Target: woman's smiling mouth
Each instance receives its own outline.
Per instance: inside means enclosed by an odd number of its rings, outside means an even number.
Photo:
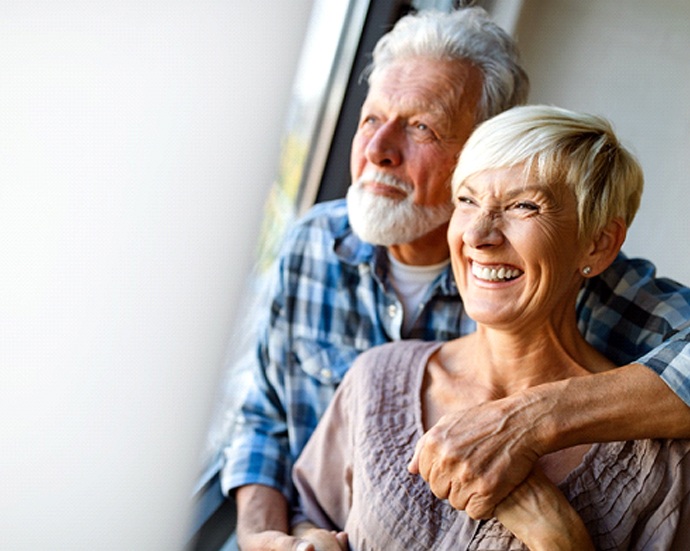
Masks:
[[[492,266],[483,265],[473,261],[471,264],[471,271],[473,275],[479,279],[486,281],[507,281],[518,277],[524,273],[521,270],[507,265],[490,265]]]

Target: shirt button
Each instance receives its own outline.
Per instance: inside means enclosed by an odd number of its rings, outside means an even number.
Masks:
[[[323,368],[320,372],[321,376],[325,379],[330,379],[332,376],[332,370],[327,368]]]
[[[397,313],[397,309],[396,305],[392,304],[388,306],[388,314],[391,318],[395,317],[396,313]]]

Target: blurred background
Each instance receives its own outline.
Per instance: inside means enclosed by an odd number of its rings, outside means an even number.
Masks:
[[[244,274],[250,270],[265,198],[277,170],[281,131],[312,2],[306,0],[247,2],[204,0],[31,0],[16,2],[0,0],[0,440],[0,550],[180,550],[188,537],[192,490],[199,473],[199,461]]]

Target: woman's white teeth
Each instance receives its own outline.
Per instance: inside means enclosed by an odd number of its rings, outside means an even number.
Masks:
[[[517,269],[513,269],[502,266],[498,268],[492,268],[472,263],[472,273],[478,278],[489,281],[495,281],[508,280],[519,276],[522,272]]]

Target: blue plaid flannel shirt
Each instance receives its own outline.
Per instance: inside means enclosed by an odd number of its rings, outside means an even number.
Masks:
[[[253,383],[243,404],[231,444],[225,451],[225,463],[221,475],[224,493],[242,485],[258,483],[278,489],[292,501],[291,468],[356,355],[374,346],[401,339],[402,306],[386,278],[387,260],[385,249],[361,242],[350,230],[344,199],[317,205],[291,230],[277,262],[270,314],[260,333],[252,371]],[[639,359],[657,372],[688,405],[690,398],[690,290],[666,279],[655,279],[654,266],[645,260],[630,260],[621,255],[601,277],[592,278],[580,294],[577,307],[580,330],[591,343],[620,366]],[[473,331],[476,325],[465,314],[449,267],[432,285],[421,305],[412,332],[404,337],[445,341]],[[656,349],[673,329],[678,330],[670,342]]]

